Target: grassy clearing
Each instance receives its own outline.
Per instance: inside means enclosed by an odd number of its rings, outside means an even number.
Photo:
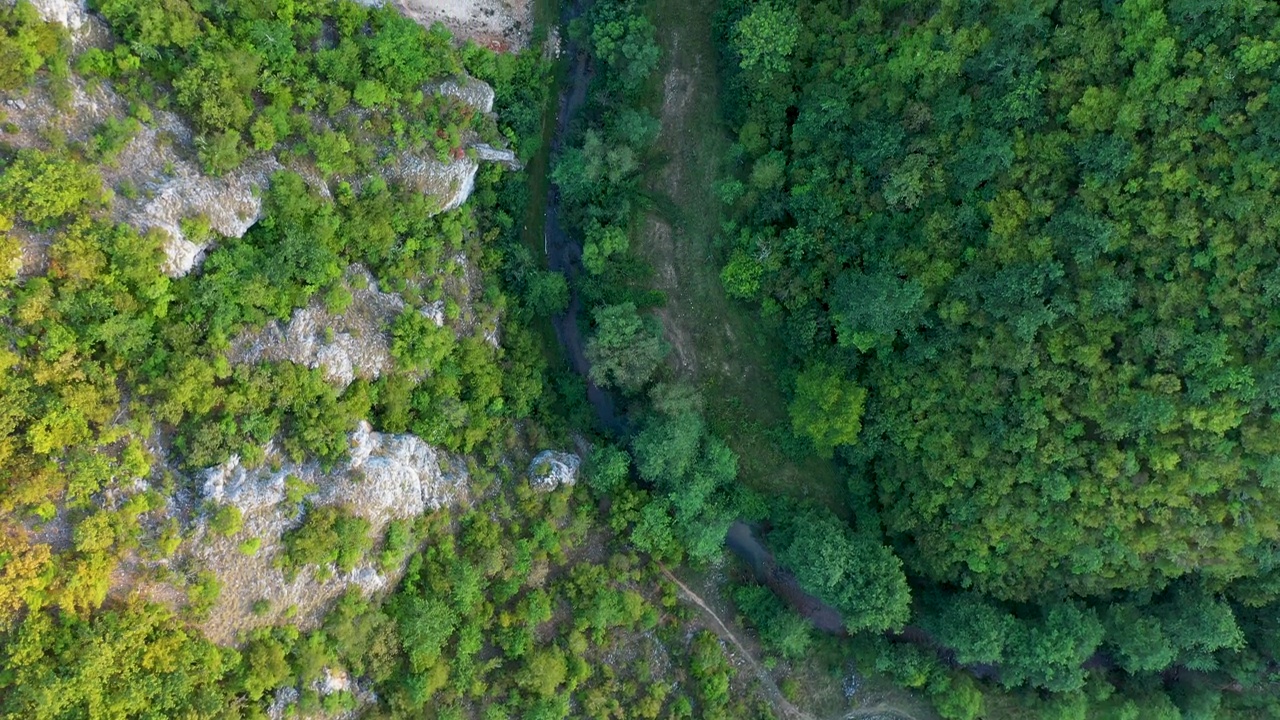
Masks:
[[[635,236],[638,251],[655,268],[654,285],[668,296],[668,304],[658,312],[673,350],[671,362],[677,373],[703,388],[713,429],[739,454],[742,480],[760,492],[813,498],[843,513],[843,485],[832,464],[805,452],[786,452],[790,436],[785,396],[778,381],[781,362],[777,338],[764,329],[754,310],[731,301],[722,290],[714,241],[723,220],[723,207],[712,191],[720,172],[731,140],[718,116],[716,57],[711,22],[714,3],[708,0],[654,0],[654,18],[664,53],[660,80],[653,89],[652,106],[662,119],[663,129],[646,184],[654,206]]]

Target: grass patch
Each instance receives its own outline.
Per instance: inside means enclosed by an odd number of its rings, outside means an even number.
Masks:
[[[656,147],[657,158],[647,166],[646,190],[653,202],[648,216],[633,236],[637,251],[655,268],[654,286],[666,294],[669,304],[658,313],[674,349],[671,361],[676,372],[701,387],[707,397],[709,422],[740,456],[740,478],[760,492],[813,498],[844,514],[844,489],[833,464],[815,456],[811,451],[796,452],[790,435],[787,397],[778,381],[784,366],[779,339],[764,327],[755,310],[727,298],[719,277],[721,263],[713,243],[723,220],[723,207],[712,189],[722,174],[730,140],[718,112],[716,58],[711,22],[714,3],[705,0],[654,0],[653,17],[664,53],[660,75],[651,90],[651,106],[664,125]]]

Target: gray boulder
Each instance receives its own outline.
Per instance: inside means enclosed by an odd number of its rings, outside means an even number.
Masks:
[[[563,486],[571,486],[575,484],[581,463],[579,456],[575,454],[547,450],[538,454],[531,462],[528,473],[531,486],[537,491],[548,492]]]

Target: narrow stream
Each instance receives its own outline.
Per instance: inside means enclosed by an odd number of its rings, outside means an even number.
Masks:
[[[567,311],[552,318],[556,336],[574,371],[587,380],[587,397],[602,429],[621,438],[627,438],[629,427],[615,396],[591,382],[583,332],[583,303],[573,281],[582,270],[582,247],[579,239],[570,236],[560,223],[560,201],[558,189],[548,180],[544,215],[543,240],[549,268],[565,275],[570,280],[571,296]],[[738,520],[730,527],[725,544],[751,568],[758,581],[765,584],[823,631],[840,634],[845,632],[839,612],[804,590],[792,574],[779,566],[748,524]],[[571,66],[560,89],[555,126],[548,148],[551,160],[542,165],[548,173],[556,156],[563,148],[576,116],[585,104],[593,72],[588,56],[576,42],[569,40],[563,50]],[[572,16],[581,10],[576,4],[565,11]]]

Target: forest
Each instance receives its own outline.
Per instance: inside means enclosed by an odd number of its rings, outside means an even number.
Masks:
[[[696,3],[711,18],[714,64],[680,66],[658,0],[551,3],[527,48],[498,51],[395,9],[343,0],[90,0],[87,35],[47,19],[27,0],[0,7],[0,718],[135,718],[741,719],[808,716],[824,683],[842,706],[875,701],[922,718],[1280,718],[1280,438],[1280,314],[1280,6],[1258,0],[721,0]],[[684,368],[686,350],[650,252],[653,216],[680,217],[653,179],[693,161],[715,168],[712,282],[767,337],[765,379],[783,390],[778,426],[731,427],[719,387]],[[183,239],[203,249],[191,273],[168,272],[173,231],[133,221],[130,209],[160,200],[187,168],[213,186],[259,176],[259,216],[237,237],[198,212],[177,219]],[[667,105],[683,67],[717,84],[717,157],[668,155]],[[288,337],[302,318],[321,318],[318,346],[386,346],[382,368],[337,382],[324,363],[257,354],[272,331]],[[412,455],[420,512],[369,510],[391,451]],[[776,446],[785,462],[818,461],[835,478],[763,482],[743,440]],[[422,189],[403,168],[467,168],[475,173],[457,205]],[[150,141],[166,159],[160,179],[134,180],[120,164]],[[492,89],[493,111],[444,90],[475,82]],[[228,571],[228,561],[278,579],[275,595]],[[47,106],[59,120],[30,133],[27,112]],[[373,313],[372,329],[348,332],[347,318]],[[79,133],[76,116],[116,108]],[[732,541],[759,543],[763,567]],[[555,463],[579,480],[551,480]]]
[[[1275,714],[1277,559],[1275,464],[1277,349],[1274,342],[1280,147],[1280,7],[1258,2],[1031,0],[1024,2],[726,2],[717,16],[727,123],[735,140],[719,192],[733,212],[720,237],[725,291],[753,305],[787,351],[793,431],[843,467],[852,529],[900,557],[911,587],[911,616],[895,616],[894,627],[923,631],[951,667],[970,668],[984,681],[968,707],[948,707],[945,717],[997,715],[1007,693],[1040,692],[1037,712],[1054,717],[1269,717]],[[845,587],[800,575],[810,589],[835,603]],[[919,654],[891,633],[892,652]],[[778,548],[815,541],[781,535]],[[818,557],[816,547],[803,547],[794,560]]]

